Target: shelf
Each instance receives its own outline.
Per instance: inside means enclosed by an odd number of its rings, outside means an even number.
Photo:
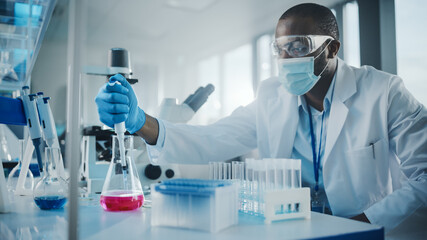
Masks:
[[[22,85],[30,85],[30,76],[35,62],[46,30],[53,12],[57,0],[4,0],[0,2],[0,90],[13,91],[21,89]]]

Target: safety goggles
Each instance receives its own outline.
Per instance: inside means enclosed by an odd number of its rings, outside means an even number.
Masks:
[[[274,40],[271,45],[273,56],[281,56],[284,50],[290,57],[303,57],[308,55],[314,52],[325,42],[330,39],[333,40],[332,36],[320,35],[291,35],[287,36],[282,36]]]

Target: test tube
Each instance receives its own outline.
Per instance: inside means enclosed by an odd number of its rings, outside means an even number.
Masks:
[[[291,189],[293,186],[293,182],[292,184],[293,178],[293,170],[292,159],[285,159],[284,170],[284,185],[285,189]],[[293,211],[291,203],[288,203],[286,208],[286,212],[289,213],[290,213]]]
[[[218,164],[217,162],[213,162],[213,179],[215,180],[219,179],[218,172]]]
[[[240,161],[232,161],[232,179],[239,180],[241,180],[242,178],[241,174],[242,176],[241,167],[242,165]]]
[[[247,159],[246,162],[246,180],[248,181],[252,181],[253,179],[254,162],[256,160],[252,159]]]
[[[227,167],[226,163],[220,163],[222,166],[222,179],[227,179]]]
[[[246,159],[246,167],[245,172],[246,170],[245,178],[246,192],[245,196],[247,209],[246,208],[246,213],[253,214],[253,180],[254,162],[255,160],[251,158],[247,158],[249,159]]]
[[[284,159],[275,159],[275,180],[274,178],[275,184],[275,189],[280,190],[284,189],[283,181],[284,171]]]
[[[246,166],[245,162],[238,162],[236,168],[236,179],[241,179],[239,180],[244,181],[246,179],[245,174],[246,170]]]
[[[261,161],[257,160],[254,163],[253,175],[252,188],[253,209],[253,214],[255,215],[259,215],[260,210],[259,207],[260,207],[259,200],[259,196],[260,196],[259,192],[260,172],[260,165]]]
[[[292,185],[293,183],[293,188],[301,188],[301,160],[299,159],[293,159],[293,178]]]
[[[244,206],[245,202],[244,201],[245,193],[243,181],[241,181],[241,173],[240,168],[241,162],[239,161],[232,161],[231,166],[231,179],[234,181],[238,182],[239,186],[239,190],[238,194],[239,206],[238,204],[239,211],[243,211],[245,207]]]
[[[227,180],[231,179],[231,164],[229,163],[224,163],[224,179],[228,179]]]
[[[293,188],[301,188],[301,160],[299,159],[293,159]],[[299,203],[297,202],[292,205],[292,211],[294,212],[298,212],[299,210]]]
[[[289,189],[293,187],[293,182],[292,184],[293,177],[292,160],[290,159],[285,159],[284,168],[284,185],[286,189]]]
[[[220,161],[218,164],[217,162],[217,168],[218,178],[216,179],[222,180],[223,178],[223,165]]]
[[[242,180],[246,179],[246,163],[244,162],[242,162],[240,166],[241,170],[241,178]]]
[[[232,179],[236,179],[236,175],[237,167],[236,167],[238,163],[238,161],[232,161],[232,174],[231,172],[232,176]]]
[[[265,205],[264,198],[264,194],[266,189],[267,177],[267,163],[263,161],[259,161],[259,172],[258,191],[258,199],[259,211],[259,215],[264,215]],[[271,165],[271,160],[269,164]]]
[[[266,188],[267,190],[271,190],[275,189],[275,159],[271,158],[267,158],[263,160],[266,166]]]
[[[209,167],[209,179],[215,179],[214,176],[214,162],[210,162],[208,163]]]
[[[237,161],[233,161],[232,164],[232,168],[233,172],[232,173],[232,177],[234,181],[238,181],[240,186],[239,195],[239,210],[243,212],[247,212],[247,186],[246,182],[244,178],[244,166],[245,166],[244,162]]]

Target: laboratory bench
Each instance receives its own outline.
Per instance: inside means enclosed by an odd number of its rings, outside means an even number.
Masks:
[[[183,239],[187,240],[194,239],[219,239],[223,240],[230,239],[236,240],[241,239],[325,239],[384,239],[384,231],[382,227],[343,218],[312,212],[311,219],[288,220],[275,222],[265,225],[262,219],[244,214],[239,214],[239,223],[216,233],[212,233],[187,229],[164,227],[152,227],[150,221],[151,209],[146,206],[133,211],[125,212],[106,212],[99,203],[99,195],[93,196],[79,198],[79,214],[78,230],[80,239],[100,239],[104,240],[111,239]],[[67,231],[68,225],[68,203],[63,209],[53,210],[40,210],[30,196],[14,196],[11,212],[0,214],[0,239],[67,239],[68,235]]]

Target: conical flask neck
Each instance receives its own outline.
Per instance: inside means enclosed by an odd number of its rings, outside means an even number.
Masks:
[[[108,211],[129,211],[142,207],[144,200],[144,196],[136,168],[134,164],[132,155],[133,145],[132,136],[125,136],[124,143],[126,149],[124,156],[121,157],[117,138],[113,135],[113,158],[110,164],[103,187],[100,199],[100,203],[103,208]]]
[[[45,178],[56,178],[58,177],[57,170],[57,160],[58,162],[60,156],[60,152],[58,148],[53,148],[47,147],[46,149],[44,162],[43,167],[43,173]]]
[[[112,196],[119,197],[143,195],[142,189],[137,170],[133,161],[133,156],[132,152],[133,148],[133,136],[125,136],[124,145],[126,150],[123,158],[120,154],[118,143],[119,144],[117,137],[113,135],[112,154],[112,160],[109,167],[104,183],[102,192],[101,196]]]
[[[133,146],[133,136],[125,136],[123,140],[124,141],[120,143],[119,138],[118,140],[117,136],[113,136],[112,153],[112,160],[116,163],[120,162],[121,163],[125,165],[126,164],[125,159],[132,159],[131,154],[132,156]],[[124,156],[121,156],[122,154],[120,150],[120,144],[123,144],[124,154]]]

